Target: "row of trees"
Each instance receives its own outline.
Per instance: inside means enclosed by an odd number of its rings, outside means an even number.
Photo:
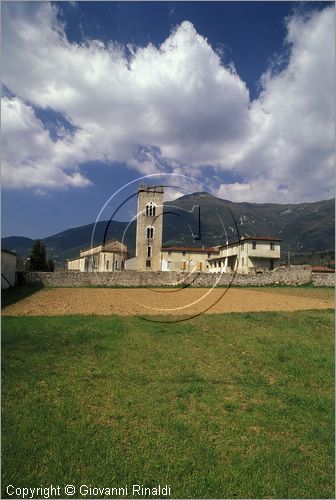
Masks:
[[[29,263],[29,271],[39,271],[54,272],[54,262],[50,259],[47,260],[46,255],[46,249],[44,243],[38,239],[34,243],[31,251]]]

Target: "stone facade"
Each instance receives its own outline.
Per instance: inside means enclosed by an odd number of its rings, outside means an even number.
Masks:
[[[160,256],[162,240],[163,214],[163,202],[164,188],[161,186],[140,186],[138,191],[137,204],[136,250],[136,269],[139,271],[159,271],[161,267]]]
[[[333,273],[325,273],[313,272],[312,275],[312,283],[316,286],[335,286],[335,274]]]
[[[216,286],[244,286],[289,285],[297,286],[312,283],[316,286],[335,286],[335,275],[326,273],[312,273],[310,268],[302,266],[292,266],[288,268],[281,268],[261,274],[214,274],[206,273],[166,272],[162,271],[154,272],[125,271],[121,272],[101,272],[97,273],[73,271],[63,271],[50,273],[32,272],[26,274],[26,284],[34,286],[73,287],[100,286],[118,286],[132,287],[151,286],[155,287],[166,286],[174,287],[179,286],[209,287]]]

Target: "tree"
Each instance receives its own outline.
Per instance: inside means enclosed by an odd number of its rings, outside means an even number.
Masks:
[[[30,260],[30,271],[47,271],[51,272],[54,271],[54,263],[50,258],[47,262],[46,255],[46,249],[44,243],[37,239],[34,243],[31,251]]]
[[[54,262],[52,259],[48,259],[47,264],[47,269],[45,269],[49,272],[54,272],[55,263]]]

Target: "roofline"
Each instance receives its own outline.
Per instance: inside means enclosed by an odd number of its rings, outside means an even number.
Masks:
[[[138,188],[138,194],[141,192],[156,193],[163,194],[164,192],[164,186],[162,185],[148,185],[144,183],[140,183],[139,187]]]
[[[330,268],[322,266],[312,266],[311,269],[312,272],[315,273],[335,273],[335,269]]]
[[[103,251],[98,251],[90,254],[90,257],[91,256],[103,253],[122,254],[120,255],[127,254],[128,256],[128,251],[117,250],[113,251],[105,250],[101,250]],[[89,257],[89,256],[84,256],[78,255],[80,256],[71,259],[67,259],[67,261],[72,261],[82,259]]]
[[[270,242],[274,241],[275,242],[280,242],[283,240],[277,237],[267,236],[242,236],[240,239],[232,241],[227,244],[221,245],[219,245],[219,248],[224,248],[239,243],[243,243],[246,241],[266,241]]]
[[[127,248],[127,245],[114,238],[115,239],[108,240],[103,243],[99,243],[95,246],[88,246],[81,249],[80,248],[80,252],[85,251],[87,251],[91,249],[97,248],[97,247],[106,245],[110,243],[117,242],[126,246]]]
[[[179,247],[172,246],[168,247],[161,247],[161,251],[163,252],[168,251],[182,252],[197,253],[219,253],[219,250],[215,249],[212,247],[208,248],[188,247]]]
[[[238,253],[235,253],[235,254],[227,256],[220,256],[209,258],[207,260],[208,262],[215,261],[219,261],[223,260],[227,258],[229,259],[231,257],[238,257]],[[274,260],[278,260],[282,257],[268,256],[250,256],[251,258],[256,259],[262,259]]]

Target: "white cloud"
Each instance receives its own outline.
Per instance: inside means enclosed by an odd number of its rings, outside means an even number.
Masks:
[[[272,75],[268,72],[262,77],[263,91],[257,100],[253,102],[251,108],[252,132],[249,139],[237,154],[235,168],[248,179],[244,184],[222,185],[219,191],[221,195],[225,194],[233,200],[275,201],[286,202],[310,201],[323,198],[331,198],[334,194],[334,142],[335,134],[334,121],[335,117],[334,96],[334,16],[333,9],[326,9],[320,13],[316,13],[307,19],[293,17],[288,24],[288,42],[292,45],[287,67],[278,74]]]
[[[48,3],[6,3],[4,7],[3,60],[3,82],[16,97],[6,104],[8,114],[20,108],[20,119],[12,131],[4,122],[3,129],[9,144],[13,136],[23,148],[5,148],[5,182],[12,187],[39,185],[44,186],[85,185],[89,182],[76,170],[82,161],[96,160],[124,162],[145,174],[166,170],[198,175],[204,165],[213,165],[220,172],[233,169],[246,178],[245,184],[222,185],[217,192],[228,198],[252,201],[295,201],[332,196],[333,172],[333,64],[333,9],[325,9],[308,19],[293,17],[288,24],[288,43],[292,45],[288,65],[280,74],[263,74],[263,90],[259,98],[250,104],[247,87],[233,69],[223,66],[217,53],[189,22],[183,22],[158,48],[150,44],[146,48],[126,47],[94,41],[79,45],[69,43],[54,7]],[[76,129],[74,136],[67,134],[54,142],[34,114],[34,105],[62,113]],[[20,128],[24,118],[27,124],[24,134]]]
[[[66,135],[60,140],[53,142],[50,137],[48,131],[45,130],[41,121],[37,119],[32,108],[23,103],[19,98],[10,98],[4,97],[1,102],[2,128],[2,181],[8,187],[54,187],[65,186],[81,187],[89,185],[90,181],[83,176],[76,168],[77,162],[81,157],[80,144],[86,140],[81,131],[73,137]]]

